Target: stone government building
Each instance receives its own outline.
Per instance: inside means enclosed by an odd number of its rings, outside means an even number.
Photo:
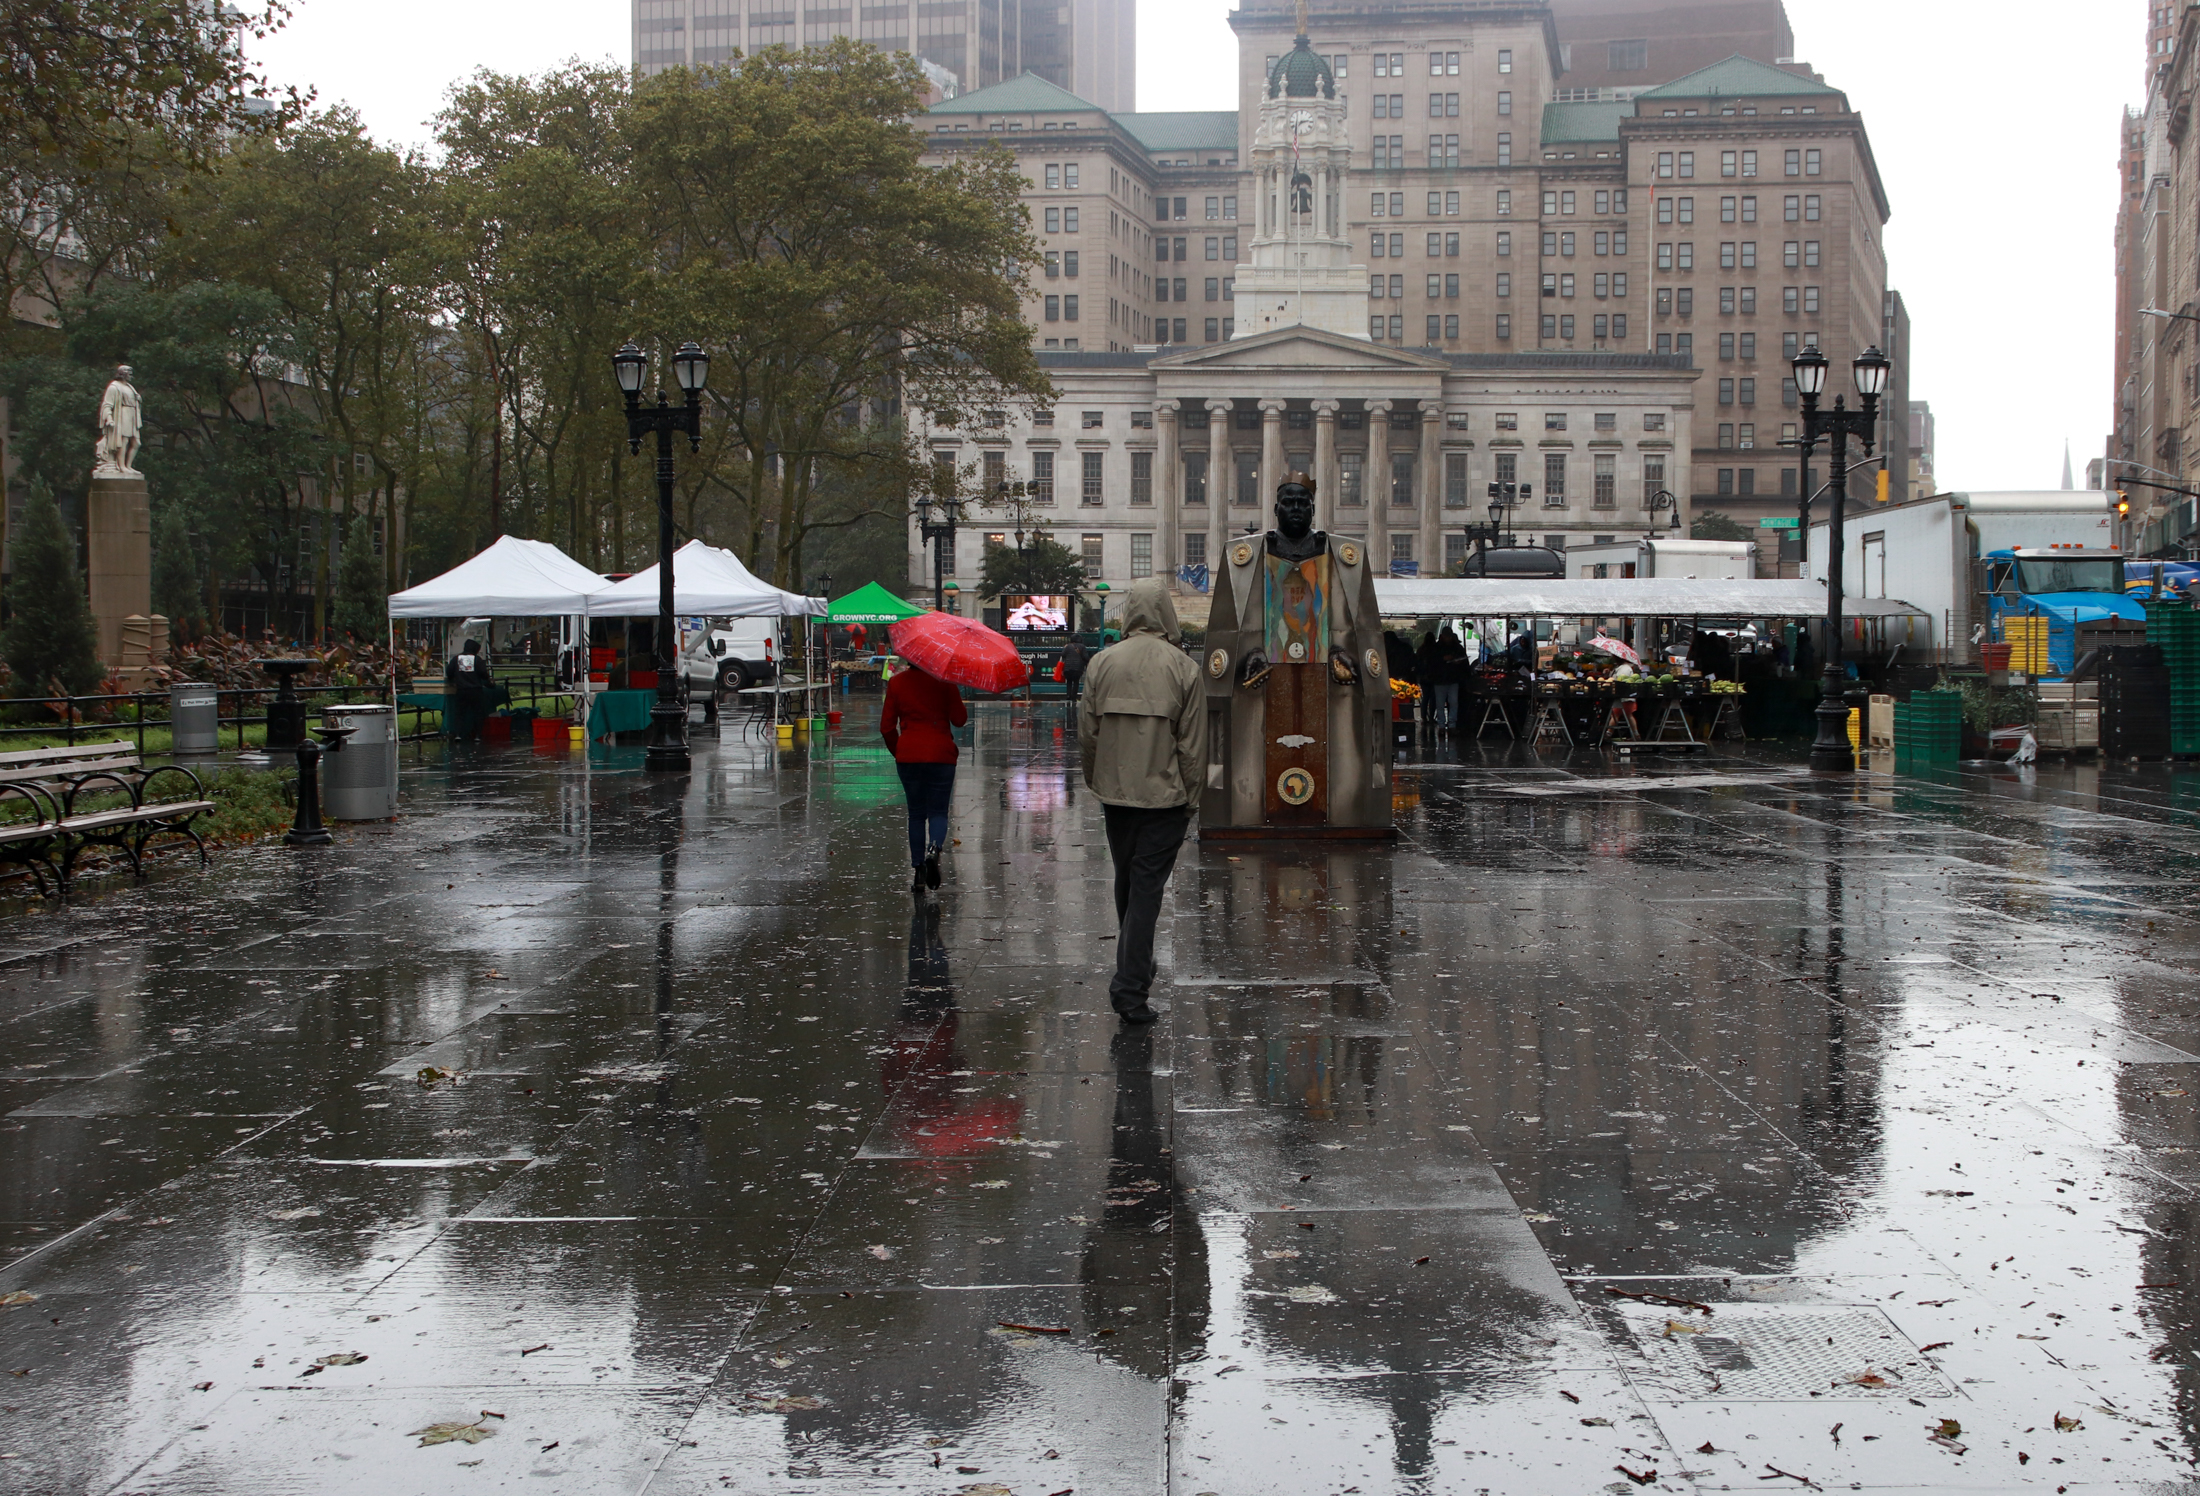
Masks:
[[[1342,3],[1317,4],[1302,36],[1292,10],[1261,2],[1237,10],[1239,111],[1114,114],[1032,74],[941,101],[919,120],[935,158],[1004,143],[1024,162],[1033,227],[1042,249],[1026,310],[1061,402],[1054,412],[989,412],[977,425],[927,433],[989,493],[1001,482],[1032,483],[1041,521],[1085,555],[1091,576],[1119,581],[1210,561],[1287,470],[1304,466],[1321,480],[1322,524],[1364,534],[1379,561],[1429,574],[1457,563],[1493,480],[1535,485],[1514,521],[1524,537],[1581,543],[1647,527],[1656,492],[1743,520],[1794,512],[1804,476],[1780,446],[1799,420],[1787,359],[1811,342],[1840,367],[1875,343],[1895,361],[1885,437],[1895,493],[1907,492],[1907,324],[1887,279],[1883,232],[1890,210],[1862,121],[1842,93],[1790,59],[1714,52],[1718,46],[1793,47],[1779,0]],[[981,528],[962,534],[951,574],[969,581],[992,538]],[[1568,87],[1569,61],[1588,48],[1596,86]],[[912,533],[912,578],[930,574]]]

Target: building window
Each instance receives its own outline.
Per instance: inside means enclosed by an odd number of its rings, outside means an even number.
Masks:
[[[1104,536],[1088,533],[1081,536],[1081,555],[1085,576],[1090,580],[1098,580],[1103,574],[1103,558]]]
[[[1050,322],[1056,322],[1060,320],[1060,297],[1055,295],[1049,295],[1044,298],[1044,320]]]
[[[1133,581],[1151,576],[1153,569],[1153,537],[1150,533],[1142,534],[1132,534],[1130,538],[1130,575]]]
[[[1805,268],[1819,268],[1821,263],[1821,241],[1805,241],[1803,248],[1803,263]]]
[[[1648,66],[1648,40],[1628,40],[1609,43],[1608,49],[1608,71],[1617,72],[1644,71]]]
[[[1104,502],[1103,465],[1104,453],[1089,451],[1081,454],[1081,484],[1080,503],[1085,506],[1098,506]]]
[[[1183,537],[1183,546],[1184,566],[1189,567],[1200,567],[1206,564],[1206,547],[1207,535],[1199,532],[1187,532]]]
[[[1693,308],[1693,288],[1687,287],[1681,287],[1676,290],[1676,301],[1677,315],[1684,318],[1692,316]]]
[[[1734,403],[1735,381],[1731,378],[1720,379],[1718,386],[1718,403],[1722,406],[1730,406]]]
[[[1394,572],[1401,565],[1411,567],[1414,560],[1414,542],[1416,537],[1410,532],[1390,534],[1390,544],[1392,568]]]
[[[1755,287],[1745,287],[1740,289],[1739,298],[1739,307],[1742,315],[1755,315],[1757,308],[1757,295]]]
[[[1798,405],[1799,399],[1796,384],[1793,378],[1789,377],[1782,380],[1782,405],[1787,408],[1794,408]]]
[[[1234,505],[1238,507],[1258,507],[1260,502],[1259,491],[1259,456],[1252,453],[1237,453],[1236,462]]]
[[[1459,320],[1457,314],[1446,314],[1443,319],[1444,327],[1443,335],[1446,340],[1456,340],[1459,335],[1458,328]]]
[[[1752,378],[1744,378],[1739,380],[1738,387],[1738,403],[1744,406],[1751,406],[1755,405],[1756,387],[1756,381]]]
[[[1462,452],[1445,453],[1443,506],[1448,509],[1466,508],[1468,502],[1468,455]]]
[[[1803,313],[1808,314],[1817,314],[1820,310],[1820,288],[1816,286],[1808,286],[1803,289]]]
[[[1656,496],[1665,487],[1665,457],[1656,455],[1643,458],[1643,502],[1646,509],[1650,508]]]
[[[1627,337],[1627,317],[1622,314],[1617,314],[1612,317],[1612,329],[1611,336],[1615,341],[1624,342]]]
[[[1593,504],[1600,508],[1616,507],[1616,458],[1609,454],[1599,454],[1594,457],[1593,488]]]
[[[1495,319],[1495,327],[1494,336],[1501,341],[1509,341],[1512,336],[1512,318],[1506,314],[1498,314]]]
[[[1066,295],[1062,298],[1063,308],[1063,315],[1062,320],[1067,321],[1079,320],[1079,295]]]
[[[1130,503],[1134,505],[1151,505],[1153,501],[1152,488],[1152,469],[1153,453],[1149,451],[1134,451],[1131,455],[1131,480]],[[1087,453],[1087,458],[1096,457],[1102,454]]]
[[[1495,237],[1495,252],[1498,257],[1510,257],[1512,250],[1511,245],[1512,237],[1509,231],[1499,231]]]
[[[1543,340],[1548,341],[1554,340],[1558,337],[1557,326],[1557,318],[1555,314],[1545,314],[1540,319],[1540,335]]]
[[[1207,484],[1208,454],[1201,452],[1185,452],[1183,456],[1184,486],[1184,504],[1205,506],[1207,500]]]
[[[1390,502],[1393,507],[1413,507],[1417,501],[1414,489],[1415,455],[1409,452],[1391,452],[1390,457],[1391,466],[1390,485]]]
[[[1646,412],[1643,417],[1643,430],[1647,433],[1664,433],[1667,429],[1667,418],[1665,412]]]
[[[1511,49],[1498,49],[1498,56],[1497,71],[1501,74],[1510,74],[1513,70],[1513,53]]]
[[[1364,483],[1365,453],[1343,452],[1338,454],[1339,472],[1339,504],[1348,507],[1365,506]]]
[[[1032,465],[1032,496],[1035,504],[1052,505],[1055,470],[1055,453],[1047,450],[1035,450],[1030,453]]]
[[[1546,507],[1562,506],[1566,503],[1566,484],[1567,456],[1561,453],[1545,453],[1544,458],[1544,478],[1543,501]]]
[[[1511,216],[1511,191],[1507,189],[1500,189],[1496,195],[1496,216]]]
[[[1516,484],[1518,474],[1518,454],[1513,452],[1502,452],[1494,454],[1494,480],[1503,484]]]
[[[1814,148],[1805,151],[1804,175],[1815,176],[1821,175],[1822,167],[1822,151]]]
[[[1219,319],[1211,317],[1204,319],[1204,337],[1206,342],[1211,343],[1219,341]]]
[[[1732,495],[1734,491],[1734,470],[1730,468],[1718,468],[1716,481],[1718,494],[1723,497]]]
[[[1497,166],[1504,167],[1512,166],[1512,138],[1510,132],[1500,132],[1497,137]]]
[[[1509,116],[1512,112],[1512,94],[1508,91],[1500,91],[1497,95],[1497,113],[1501,116]],[[1457,96],[1453,94],[1452,98],[1456,100]],[[1432,95],[1432,105],[1435,100]]]
[[[1740,358],[1746,361],[1756,359],[1756,333],[1742,333],[1740,337]]]
[[[1461,572],[1468,554],[1468,536],[1463,533],[1453,532],[1444,535],[1444,562],[1446,575],[1455,575]]]
[[[1758,165],[1757,152],[1753,150],[1743,150],[1742,155],[1742,163],[1741,176],[1745,178],[1755,178],[1758,173]]]

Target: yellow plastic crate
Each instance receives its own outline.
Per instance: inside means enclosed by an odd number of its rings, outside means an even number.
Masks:
[[[2029,675],[2050,674],[2048,620],[2044,618],[2011,618],[2004,621],[2004,638],[2011,645],[2010,670]]]

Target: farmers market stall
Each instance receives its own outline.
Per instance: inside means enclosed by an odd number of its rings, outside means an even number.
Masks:
[[[1498,733],[1548,746],[1652,745],[1674,749],[1697,749],[1720,736],[1742,737],[1741,705],[1750,687],[1736,676],[1751,673],[1767,685],[1795,681],[1784,636],[1776,638],[1771,621],[1821,619],[1827,602],[1823,584],[1809,581],[1636,578],[1555,580],[1378,578],[1377,602],[1386,618],[1478,620],[1499,625],[1480,635],[1489,649],[1460,682],[1460,724],[1467,737]],[[1536,620],[1567,620],[1574,638],[1536,629]],[[1676,636],[1662,648],[1649,647],[1658,622]],[[1619,634],[1607,634],[1597,621],[1616,623]]]

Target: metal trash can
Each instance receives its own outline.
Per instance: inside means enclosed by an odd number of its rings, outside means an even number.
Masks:
[[[179,755],[217,753],[219,748],[219,702],[217,686],[201,683],[184,683],[171,686],[172,753]]]
[[[327,707],[322,715],[331,725],[355,728],[340,751],[324,755],[321,761],[323,815],[326,819],[346,821],[389,820],[396,816],[398,748],[394,707],[387,705],[336,705]]]

